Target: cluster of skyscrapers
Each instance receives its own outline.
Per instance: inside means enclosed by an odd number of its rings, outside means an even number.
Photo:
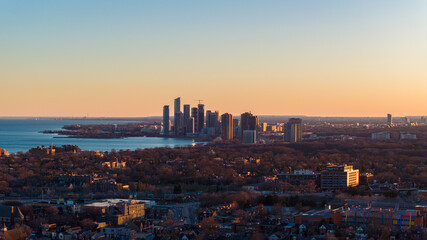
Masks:
[[[238,119],[233,119],[233,114],[225,113],[220,116],[218,111],[207,110],[205,115],[204,104],[199,103],[196,107],[191,108],[189,104],[183,104],[183,113],[181,110],[181,100],[179,97],[174,100],[173,119],[173,125],[171,124],[170,117],[170,112],[169,105],[165,105],[163,108],[163,127],[162,134],[168,136],[177,136],[175,137],[186,136],[193,137],[197,136],[202,137],[220,137],[224,140],[230,140],[234,138],[238,138],[242,140],[242,142],[248,144],[257,142],[258,134],[259,131],[266,131],[267,124],[265,122],[260,126],[258,117],[249,112],[241,113],[240,124]],[[302,124],[301,119],[292,118],[285,126],[284,140],[288,142],[300,142],[302,139]]]
[[[204,128],[208,128],[207,130],[213,131],[216,133],[220,132],[219,115],[218,111],[214,112],[208,110],[206,113],[206,127],[205,124],[205,113],[203,104],[199,103],[197,107],[191,108],[189,104],[183,104],[183,113],[181,110],[181,100],[179,97],[174,100],[173,119],[173,125],[172,125],[169,117],[170,113],[169,105],[165,105],[163,108],[163,135],[184,136],[192,136],[201,133]]]

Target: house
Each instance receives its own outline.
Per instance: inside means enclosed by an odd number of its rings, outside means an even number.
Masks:
[[[106,238],[109,239],[134,239],[135,237],[135,231],[124,227],[118,226],[110,226],[102,228],[101,229],[100,233],[103,233]]]
[[[285,239],[285,237],[286,237],[284,233],[280,232],[278,232],[271,234],[268,238],[268,240],[278,240]]]

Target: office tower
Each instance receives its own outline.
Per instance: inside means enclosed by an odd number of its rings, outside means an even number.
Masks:
[[[181,104],[180,97],[179,97],[175,99],[174,102],[174,113],[182,112],[181,111],[180,106]]]
[[[250,129],[248,130],[254,130],[258,133],[259,124],[259,120],[257,116],[254,116],[250,118],[249,121],[249,127]]]
[[[209,110],[206,113],[206,127],[209,128],[214,128],[218,125],[219,119],[219,112],[217,111],[213,112]]]
[[[299,118],[291,118],[285,126],[284,139],[287,142],[301,142],[302,140],[302,120]]]
[[[182,128],[181,122],[182,122],[181,116],[182,114],[180,108],[181,103],[180,102],[180,97],[179,97],[174,100],[174,135],[176,136],[180,135]]]
[[[354,187],[359,185],[359,170],[354,170],[352,165],[346,165],[332,166],[326,167],[326,170],[322,171],[320,177],[320,183],[322,189],[333,190],[342,190],[348,187]]]
[[[184,110],[183,115],[183,125],[184,131],[182,132],[187,133],[189,124],[190,114],[190,105],[186,104],[182,106],[184,107],[183,112]]]
[[[208,135],[213,137],[215,136],[219,136],[220,134],[221,128],[220,130],[219,113],[218,111],[213,112],[209,110],[206,113],[206,126]]]
[[[411,121],[409,117],[404,117],[404,122],[406,125],[410,125]]]
[[[181,112],[177,112],[179,113],[175,113],[174,121],[175,123],[175,129],[174,127],[175,136],[178,136],[183,135],[183,113]]]
[[[263,124],[262,122],[262,126],[261,130],[262,132],[266,132],[267,130],[267,125],[268,125],[265,121]]]
[[[392,115],[391,114],[387,114],[387,124],[388,126],[392,126]]]
[[[204,122],[205,120],[204,113],[205,115],[204,110],[204,105],[202,104],[198,104],[197,117],[197,127],[196,131],[199,132],[204,128]]]
[[[237,119],[233,119],[233,136],[238,136],[239,132],[239,120]]]
[[[197,107],[193,107],[192,109],[191,107],[191,117],[193,118],[194,122],[194,132],[197,132],[198,126],[198,109]]]
[[[243,130],[243,144],[255,144],[256,142],[256,134],[257,136],[256,130]]]
[[[253,115],[253,114],[247,112],[242,114],[241,113],[240,128],[241,134],[239,135],[243,136],[243,131],[248,130],[253,130],[257,131],[258,125],[258,117]]]
[[[220,119],[219,111],[216,111],[211,114],[211,116],[210,123],[215,130],[215,135],[218,136],[221,134],[221,130]]]
[[[224,140],[229,140],[233,139],[233,122],[232,115],[227,113],[225,113],[221,115],[221,138]]]
[[[169,105],[165,105],[163,108],[163,133],[164,135],[168,135],[169,133]]]
[[[186,132],[187,130],[186,134],[187,133],[193,134],[195,131],[195,122],[193,117],[190,117],[187,123],[187,124],[186,128],[187,126]]]
[[[212,110],[207,110],[206,113],[206,127],[209,128],[210,126],[210,116],[212,112],[210,111]]]

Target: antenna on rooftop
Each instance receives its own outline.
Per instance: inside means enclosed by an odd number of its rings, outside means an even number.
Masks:
[[[200,103],[204,100],[195,100],[199,102],[199,104],[202,104]]]

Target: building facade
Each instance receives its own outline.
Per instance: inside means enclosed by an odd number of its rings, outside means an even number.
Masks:
[[[189,128],[190,110],[190,106],[189,104],[185,104],[184,106],[183,104],[183,131],[185,135],[188,131],[189,132],[188,128]]]
[[[204,115],[204,105],[202,104],[198,104],[197,113],[197,132],[201,132],[201,131],[204,127],[205,118]]]
[[[371,134],[371,138],[372,140],[381,139],[385,140],[386,139],[390,139],[390,133],[384,132],[380,132],[378,133],[373,133]]]
[[[233,119],[232,114],[226,113],[225,113],[221,115],[221,138],[224,140],[229,140],[233,139]]]
[[[194,132],[197,132],[198,126],[198,109],[197,107],[193,107],[192,109],[191,107],[191,117],[193,118],[194,122]]]
[[[245,130],[249,130],[257,132],[257,130],[259,122],[258,117],[249,112],[246,112],[242,114],[241,115],[240,125],[241,137],[243,137],[243,133]]]
[[[243,144],[255,144],[256,142],[256,130],[244,130],[243,133]]]
[[[298,118],[292,118],[285,124],[284,141],[287,142],[292,142],[290,143],[301,142],[302,140],[302,119]]]
[[[169,105],[165,105],[163,108],[163,133],[164,135],[168,135],[170,130],[169,119],[169,113],[170,115],[169,109]]]
[[[352,165],[341,165],[335,166],[328,166],[325,170],[321,172],[320,179],[320,184],[322,189],[329,190],[343,190],[349,187],[354,187],[359,185],[359,170],[355,170]]]
[[[388,126],[392,126],[393,122],[392,124],[392,115],[391,114],[387,114],[387,124]]]
[[[182,118],[182,115],[180,107],[181,104],[180,97],[179,97],[174,100],[174,135],[176,136],[180,135]]]

